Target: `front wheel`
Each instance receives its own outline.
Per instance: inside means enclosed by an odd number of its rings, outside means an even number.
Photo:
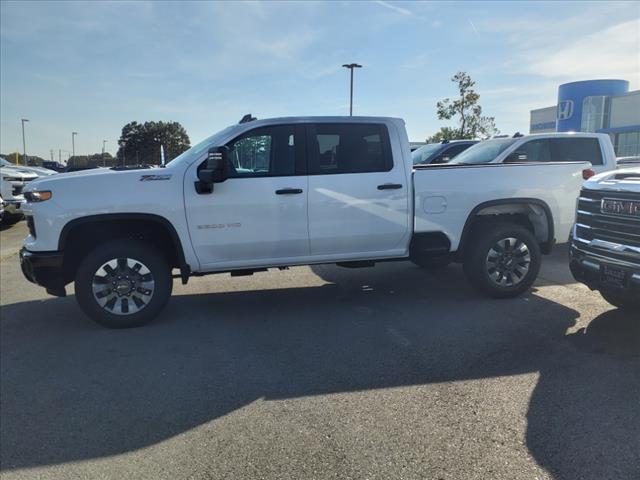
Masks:
[[[117,240],[98,246],[80,263],[75,280],[76,297],[81,308],[88,316],[98,323],[109,328],[126,328],[137,327],[148,323],[156,317],[167,303],[172,291],[172,280],[170,268],[165,258],[153,249],[134,240]]]
[[[486,295],[496,298],[505,298],[517,296],[531,287],[537,276],[541,263],[541,254],[539,246],[535,238],[530,231],[520,225],[507,223],[497,223],[484,225],[481,230],[473,236],[463,264],[464,271],[471,284]]]
[[[629,311],[636,311],[640,312],[640,300],[634,297],[633,298],[629,295],[625,295],[617,292],[606,290],[602,291],[601,289],[600,293],[603,298],[609,303],[614,306],[622,310]]]

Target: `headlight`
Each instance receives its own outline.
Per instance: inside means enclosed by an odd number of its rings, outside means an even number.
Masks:
[[[41,202],[49,200],[52,196],[52,191],[33,191],[31,192],[27,192],[24,194],[25,198],[28,202],[34,203]]]
[[[22,178],[18,177],[2,176],[2,180],[11,182],[16,181],[22,181]]]

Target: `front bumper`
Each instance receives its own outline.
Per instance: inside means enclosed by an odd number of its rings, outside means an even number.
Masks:
[[[640,263],[634,263],[606,257],[605,255],[599,255],[581,250],[572,244],[570,250],[570,269],[574,278],[578,281],[586,285],[593,290],[614,290],[625,295],[640,295]],[[604,280],[602,271],[605,266],[616,268],[625,272],[625,280],[622,286],[612,286]]]
[[[22,215],[23,213],[22,208],[25,202],[24,200],[4,200],[4,213],[8,215]]]
[[[22,271],[26,279],[33,283],[37,284],[46,288],[47,292],[53,295],[62,296],[66,296],[64,270],[63,253],[58,251],[50,252],[32,252],[23,247],[20,251],[19,258]]]

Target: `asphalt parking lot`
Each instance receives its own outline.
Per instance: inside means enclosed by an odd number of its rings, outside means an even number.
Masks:
[[[545,259],[540,277],[532,293],[512,300],[488,300],[470,289],[457,265],[433,274],[403,262],[356,270],[322,266],[232,278],[225,274],[192,279],[187,287],[176,283],[171,303],[155,324],[135,330],[113,331],[95,325],[82,315],[72,295],[55,299],[22,278],[16,253],[26,229],[23,223],[1,231],[0,286],[1,413],[0,452],[3,479],[35,478],[302,479],[640,479],[640,316],[623,315],[569,276],[564,247]]]

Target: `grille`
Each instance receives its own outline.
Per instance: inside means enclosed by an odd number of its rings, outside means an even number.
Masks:
[[[578,200],[576,223],[576,236],[586,242],[577,241],[576,246],[583,250],[606,255],[623,260],[640,260],[640,254],[636,251],[626,251],[613,252],[609,249],[591,246],[588,242],[595,240],[599,240],[640,248],[640,218],[627,215],[620,215],[608,213],[604,214],[601,210],[602,198],[611,198],[633,200],[639,201],[640,197],[637,193],[624,192],[596,191],[583,189]]]

